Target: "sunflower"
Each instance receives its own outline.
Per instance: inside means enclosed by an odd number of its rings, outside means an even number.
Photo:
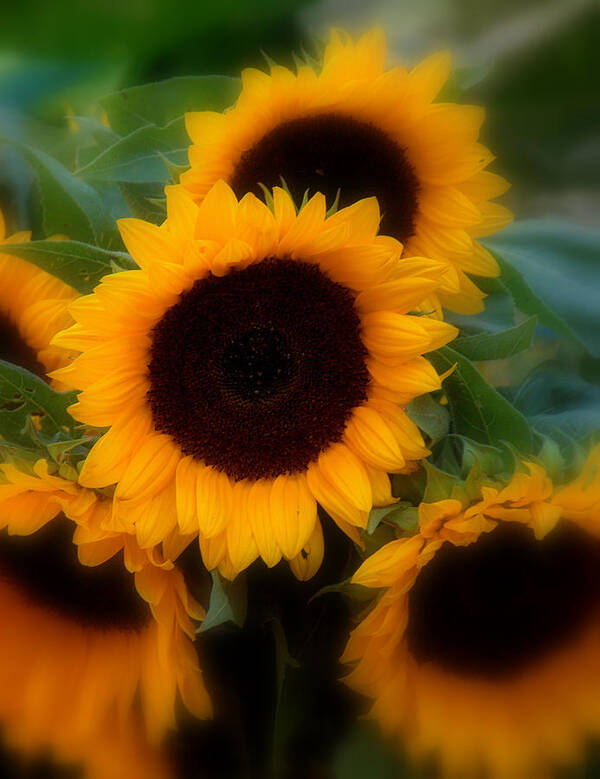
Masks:
[[[69,307],[76,324],[55,338],[53,344],[84,352],[69,366],[52,374],[70,387],[83,390],[70,410],[76,420],[109,429],[89,452],[80,476],[81,485],[94,488],[115,484],[112,528],[135,533],[141,548],[150,548],[174,532],[177,521],[182,534],[198,533],[205,565],[232,578],[259,556],[271,567],[286,557],[297,575],[307,579],[319,566],[323,552],[322,530],[317,517],[317,500],[352,538],[366,523],[371,506],[392,501],[387,473],[427,454],[421,435],[402,408],[411,398],[440,387],[440,379],[423,355],[454,338],[456,330],[444,322],[408,313],[439,285],[440,263],[420,258],[399,260],[401,246],[394,238],[378,236],[379,210],[374,197],[327,216],[324,195],[316,194],[298,213],[284,189],[274,189],[272,210],[251,193],[238,202],[229,185],[219,181],[198,207],[180,187],[167,188],[168,220],[161,228],[134,218],[119,221],[124,242],[141,269],[107,275],[91,296],[80,299]]]
[[[198,717],[210,716],[210,706],[192,642],[196,619],[203,618],[203,611],[189,594],[181,571],[170,560],[158,560],[135,546],[134,540],[101,531],[110,516],[110,501],[50,473],[47,462],[41,459],[30,469],[9,464],[0,466],[0,607],[4,620],[0,643],[0,722],[9,744],[29,755],[48,750],[60,762],[84,762],[93,777],[122,775],[122,768],[111,774],[109,768],[127,759],[133,766],[128,776],[167,775],[164,771],[142,772],[142,752],[159,757],[158,744],[175,720],[174,709],[177,692],[189,710]],[[128,570],[115,554],[123,549]]]
[[[218,178],[227,181],[238,196],[285,182],[299,203],[305,190],[324,192],[330,205],[338,199],[342,207],[368,196],[376,196],[383,212],[381,232],[394,237],[404,245],[404,256],[426,256],[438,259],[451,269],[451,274],[429,306],[440,304],[460,313],[472,313],[482,310],[483,295],[466,274],[491,277],[500,273],[496,261],[475,239],[503,228],[513,217],[503,206],[490,201],[508,190],[508,182],[485,169],[494,157],[477,140],[485,112],[479,107],[433,102],[448,77],[451,65],[448,53],[436,54],[409,71],[402,67],[385,70],[385,42],[382,31],[372,30],[356,42],[334,30],[319,70],[303,65],[296,72],[274,65],[269,75],[253,68],[242,72],[242,92],[235,105],[223,114],[204,112],[186,114],[186,125],[192,144],[189,154],[191,169],[181,176],[181,184],[200,202]]]
[[[371,715],[417,759],[438,758],[444,776],[547,777],[555,766],[581,760],[586,737],[600,735],[600,476],[600,447],[591,454],[581,476],[567,487],[555,489],[541,466],[529,463],[507,485],[483,486],[478,500],[450,499],[418,506],[420,531],[414,536],[391,542],[367,559],[352,579],[356,583],[384,590],[377,605],[352,633],[342,660],[358,663],[347,679],[349,685],[375,699]]]
[[[0,253],[0,359],[20,365],[42,377],[47,371],[54,370],[68,361],[68,355],[64,350],[50,346],[51,339],[57,332],[71,323],[66,307],[77,295],[75,290],[57,278],[21,259],[4,253]],[[17,233],[7,238],[4,218],[0,211],[0,242],[5,252],[10,250],[10,243],[22,242],[30,240],[30,232]]]

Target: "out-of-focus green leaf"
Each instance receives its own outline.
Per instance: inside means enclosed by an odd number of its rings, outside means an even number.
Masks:
[[[424,460],[423,464],[426,474],[426,485],[422,500],[429,503],[435,502],[449,498],[455,485],[458,483],[458,477],[439,469],[429,462]]]
[[[184,117],[180,116],[163,127],[152,125],[142,126],[126,136],[118,140],[77,171],[77,175],[90,180],[107,180],[123,182],[144,182],[165,181],[169,174],[166,162],[179,166],[185,165],[187,161],[187,153],[190,142],[185,130]]]
[[[76,393],[72,392],[63,393],[57,392],[42,380],[25,369],[7,362],[0,360],[0,430],[5,441],[24,447],[31,446],[32,440],[26,429],[33,414],[37,417],[37,427],[46,437],[58,436],[73,438],[72,432],[76,423],[67,411],[67,407],[75,402]]]
[[[157,182],[138,183],[126,182],[119,182],[119,189],[123,198],[129,207],[132,216],[159,225],[163,223],[166,218],[166,199],[164,199],[164,194],[162,185]],[[160,200],[161,195],[163,195],[162,203]]]
[[[479,361],[503,359],[508,358],[526,349],[530,346],[536,327],[537,317],[533,316],[518,326],[498,333],[485,333],[459,338],[453,341],[452,347],[470,360],[475,362]]]
[[[452,430],[482,443],[492,445],[504,440],[511,443],[524,454],[530,453],[532,446],[532,436],[530,428],[525,417],[510,404],[498,391],[488,384],[473,364],[458,352],[447,346],[430,355],[431,361],[441,374],[456,365],[455,371],[444,380],[444,389],[448,398]]]
[[[369,588],[362,585],[352,583],[350,577],[344,581],[325,586],[321,588],[310,598],[309,603],[327,594],[339,594],[350,600],[362,602],[373,600],[375,596],[372,588]]]
[[[334,758],[333,771],[333,779],[414,779],[418,776],[425,776],[401,761],[397,752],[395,752],[380,734],[373,722],[362,721],[353,728],[339,748]]]
[[[479,464],[484,472],[489,476],[494,476],[504,471],[512,459],[511,455],[506,451],[506,447],[502,450],[497,446],[489,446],[472,440],[464,436],[453,436],[459,440],[462,446],[462,470],[464,475],[467,476],[476,464]]]
[[[242,84],[239,79],[216,75],[214,76],[194,76],[178,77],[118,91],[104,98],[101,102],[108,115],[111,128],[121,135],[126,136],[143,126],[148,124],[164,126],[189,111],[221,111],[228,107],[236,100]]]
[[[429,395],[424,395],[414,399],[408,404],[406,411],[411,420],[431,438],[430,445],[432,446],[439,441],[448,433],[449,427],[449,415],[447,409]]]
[[[211,571],[212,585],[208,609],[205,619],[198,628],[197,633],[202,633],[228,622],[233,623],[241,628],[245,622],[247,607],[247,590],[246,579],[243,574],[239,576],[232,582],[223,579],[217,571]]]
[[[372,535],[382,521],[396,526],[401,530],[410,534],[416,530],[418,521],[417,518],[416,509],[406,502],[400,502],[389,506],[373,508],[370,513],[366,530],[369,535]]]
[[[48,453],[54,461],[60,464],[64,462],[67,455],[81,447],[96,441],[97,439],[91,436],[86,436],[73,439],[59,441],[55,443],[50,443],[45,446]],[[84,449],[82,449],[83,459],[85,456]]]
[[[576,441],[600,433],[600,387],[585,380],[577,375],[565,372],[561,366],[545,365],[529,376],[511,397],[512,402],[529,420],[532,426],[540,432],[558,440],[559,443],[564,443],[564,435]]]
[[[484,240],[486,244],[499,258],[502,271],[502,281],[509,290],[518,308],[528,315],[537,315],[541,323],[581,343],[592,354],[600,357],[600,307],[598,303],[598,291],[600,287],[600,231],[552,220],[528,220],[512,225],[496,236]]]
[[[104,276],[113,272],[112,262],[124,269],[133,269],[138,268],[129,255],[123,252],[105,250],[93,245],[76,241],[53,241],[48,240],[10,244],[10,254],[21,257],[56,276],[83,294],[91,292]]]
[[[36,173],[42,213],[43,227],[47,236],[56,235],[66,235],[72,240],[90,242],[100,246],[110,247],[115,240],[116,227],[98,192],[75,176],[57,160],[40,150],[13,140],[8,140],[24,154]]]

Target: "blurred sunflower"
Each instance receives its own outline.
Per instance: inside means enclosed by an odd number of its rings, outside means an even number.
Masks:
[[[20,365],[42,377],[49,371],[67,363],[68,357],[64,350],[50,346],[50,340],[57,332],[71,323],[66,307],[78,294],[75,290],[57,278],[21,259],[5,253],[10,251],[10,243],[22,242],[30,240],[30,232],[21,232],[7,238],[4,218],[0,211],[0,243],[3,251],[0,255],[0,359]]]
[[[317,513],[317,500],[352,538],[365,526],[371,506],[392,502],[387,471],[398,471],[427,454],[421,435],[402,408],[413,397],[440,387],[439,375],[421,355],[451,341],[457,330],[444,322],[408,313],[438,287],[443,268],[435,261],[418,258],[400,260],[401,245],[394,239],[377,235],[380,217],[376,199],[367,199],[327,217],[324,195],[317,194],[297,213],[289,194],[276,187],[271,208],[249,193],[239,203],[229,185],[219,181],[198,207],[180,187],[167,188],[168,221],[160,227],[134,219],[121,220],[120,229],[126,246],[142,269],[106,276],[93,293],[69,307],[76,324],[55,338],[53,344],[84,352],[69,366],[52,374],[70,387],[84,390],[70,410],[78,421],[110,429],[91,450],[79,478],[84,487],[102,487],[115,483],[113,528],[136,533],[141,547],[150,548],[173,533],[177,520],[184,535],[198,532],[205,565],[232,578],[259,556],[271,567],[285,556],[301,579],[312,575],[321,563],[323,544]]]
[[[482,486],[480,500],[464,501],[453,498],[419,506],[419,533],[388,544],[366,560],[353,578],[354,583],[385,589],[375,609],[353,630],[342,660],[358,663],[346,680],[352,687],[375,699],[372,714],[388,733],[400,736],[404,748],[416,759],[438,758],[444,775],[510,777],[548,776],[550,768],[581,759],[586,737],[600,734],[600,476],[600,450],[593,451],[579,479],[564,488],[555,490],[542,468],[530,463],[505,486]]]
[[[182,175],[181,183],[199,202],[218,178],[228,182],[238,197],[285,182],[298,203],[306,190],[324,192],[330,205],[338,198],[342,207],[368,196],[377,196],[382,212],[382,232],[398,239],[404,246],[404,256],[423,255],[446,263],[453,274],[427,305],[434,308],[441,304],[462,314],[481,311],[483,294],[465,274],[493,277],[500,273],[495,259],[474,239],[498,231],[513,218],[503,206],[490,201],[508,190],[508,182],[485,169],[494,156],[477,141],[485,113],[480,107],[433,102],[448,77],[451,65],[448,53],[435,54],[409,72],[403,66],[385,70],[386,43],[380,30],[373,30],[355,42],[338,31],[332,32],[320,71],[302,65],[295,74],[285,68],[273,65],[269,74],[250,68],[242,73],[243,90],[235,105],[223,114],[211,112],[189,113],[185,120],[192,144],[189,154],[191,169]]]
[[[48,750],[58,761],[83,762],[91,776],[167,776],[157,750],[164,733],[175,723],[174,708],[177,692],[194,715],[207,718],[211,711],[192,641],[196,620],[205,613],[189,594],[181,571],[170,560],[157,560],[137,547],[134,539],[101,531],[110,518],[110,501],[48,472],[48,463],[42,459],[31,468],[0,465],[0,606],[5,624],[0,639],[0,722],[9,744],[29,755]],[[145,774],[142,766],[156,762],[156,768]],[[126,568],[115,553],[123,549]],[[122,761],[132,770],[123,771]]]

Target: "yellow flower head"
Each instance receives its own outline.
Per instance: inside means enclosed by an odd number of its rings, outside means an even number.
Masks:
[[[462,776],[519,777],[548,776],[554,766],[582,759],[585,738],[600,734],[600,717],[597,704],[600,687],[600,485],[600,448],[591,454],[582,476],[565,488],[555,490],[542,468],[530,463],[504,487],[483,487],[481,497],[467,505],[453,498],[419,506],[419,533],[390,543],[368,558],[352,579],[356,583],[384,590],[377,605],[352,633],[342,659],[356,663],[346,682],[374,700],[372,714],[389,734],[397,737],[414,759],[438,758],[445,776]]]
[[[0,359],[18,364],[43,377],[46,371],[54,370],[68,361],[68,354],[62,349],[50,346],[51,339],[60,330],[72,323],[67,310],[68,305],[78,294],[75,290],[57,278],[21,259],[3,252],[10,252],[10,243],[29,241],[30,233],[26,232],[17,233],[7,238],[4,218],[0,211],[0,244],[3,250],[0,254]]]
[[[181,571],[169,560],[156,566],[151,554],[138,548],[134,539],[101,530],[110,518],[110,501],[65,479],[49,474],[47,461],[39,460],[30,472],[10,464],[0,466],[0,608],[4,618],[0,644],[0,722],[11,746],[31,754],[49,750],[58,761],[84,761],[91,776],[108,777],[121,774],[120,760],[132,762],[132,776],[167,776],[156,750],[165,732],[175,724],[174,710],[177,693],[196,716],[210,716],[210,705],[192,642],[196,620],[204,617],[204,612],[189,594]],[[146,775],[142,766],[146,765],[145,750],[156,759],[156,767]],[[123,549],[126,566],[115,555]]]
[[[93,447],[81,471],[80,483],[92,489],[114,484],[113,528],[136,534],[140,547],[151,548],[178,528],[186,535],[199,532],[204,564],[232,577],[259,556],[271,567],[285,557],[301,579],[312,575],[321,562],[323,547],[317,500],[350,535],[365,526],[370,508],[391,502],[388,473],[428,454],[420,434],[402,408],[413,397],[440,387],[439,377],[422,355],[450,341],[457,331],[447,323],[409,313],[439,285],[440,263],[420,258],[400,259],[401,246],[394,239],[377,235],[380,216],[375,198],[367,199],[327,217],[324,195],[317,194],[297,213],[290,197],[280,188],[274,189],[272,210],[251,193],[239,201],[226,183],[218,182],[198,207],[180,187],[167,188],[168,221],[160,227],[132,218],[119,222],[124,242],[141,269],[107,276],[90,297],[81,298],[69,308],[77,324],[54,339],[55,344],[83,351],[73,364],[52,374],[67,385],[83,390],[71,412],[78,421],[110,429]]]
[[[462,314],[481,311],[483,295],[467,275],[498,276],[498,267],[493,257],[474,240],[503,228],[513,216],[502,206],[490,201],[505,192],[509,184],[499,176],[484,170],[494,157],[477,141],[484,114],[480,107],[433,102],[448,77],[451,63],[448,53],[434,55],[410,71],[403,67],[385,68],[385,42],[382,32],[374,29],[354,43],[347,35],[333,31],[319,72],[308,66],[299,67],[297,73],[275,65],[269,74],[250,68],[242,73],[243,90],[235,105],[223,114],[211,112],[189,113],[185,119],[192,144],[189,154],[191,169],[182,175],[181,184],[200,202],[219,177],[229,183],[238,197],[285,182],[298,201],[306,190],[324,192],[330,205],[338,195],[343,207],[367,196],[377,196],[383,214],[381,232],[396,237],[404,246],[404,256],[422,255],[438,259],[453,271],[428,306],[443,305]]]

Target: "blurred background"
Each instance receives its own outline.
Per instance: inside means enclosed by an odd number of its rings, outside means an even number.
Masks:
[[[600,209],[600,123],[597,56],[600,49],[600,5],[594,0],[406,0],[200,0],[58,0],[29,0],[4,4],[0,29],[0,139],[19,139],[76,168],[65,131],[76,116],[101,120],[101,98],[117,90],[173,77],[215,73],[236,76],[244,66],[264,67],[265,55],[284,64],[293,64],[292,51],[310,50],[334,25],[358,34],[375,23],[385,28],[390,46],[390,62],[414,62],[444,47],[452,51],[459,74],[445,96],[485,106],[488,113],[482,139],[499,158],[492,168],[512,181],[512,189],[503,201],[522,219],[542,217],[569,221],[584,227],[597,226]],[[318,607],[322,631],[307,660],[317,692],[306,688],[306,675],[289,686],[286,695],[304,697],[303,722],[283,747],[295,768],[288,776],[345,779],[391,779],[398,776],[398,765],[364,729],[353,730],[350,705],[335,682],[335,659],[344,643],[347,627],[337,601]],[[228,635],[209,638],[204,648],[206,664],[228,657],[231,683],[245,699],[239,714],[251,743],[240,746],[224,729],[182,730],[175,750],[188,765],[185,776],[240,776],[241,752],[250,748],[258,765],[266,765],[271,744],[259,742],[265,721],[271,722],[275,692],[262,676],[273,665],[272,642],[250,628],[242,643]],[[34,178],[13,144],[0,148],[0,205],[12,230],[36,227],[32,209]],[[45,779],[53,775],[46,763],[25,768],[0,757],[0,776]],[[290,623],[302,612],[296,631],[298,639],[315,614],[305,608],[306,590],[290,595]],[[313,589],[343,578],[346,559],[328,570],[328,580],[315,580]],[[251,601],[263,602],[275,585],[272,579],[259,583]],[[293,730],[283,701],[277,701],[278,729]],[[98,127],[78,122],[79,132],[98,131]],[[593,402],[597,418],[598,394],[594,389]],[[177,160],[185,162],[185,148]],[[134,174],[131,183],[144,181]]]

